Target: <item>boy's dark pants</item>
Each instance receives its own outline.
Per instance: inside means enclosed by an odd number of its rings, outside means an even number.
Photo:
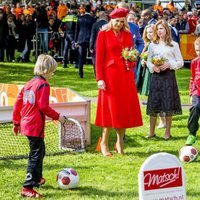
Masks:
[[[190,109],[190,113],[188,121],[188,125],[189,133],[190,134],[194,136],[196,136],[196,132],[198,131],[199,127],[199,123],[198,123],[200,115],[200,96],[195,95],[193,96],[192,97],[192,105]]]
[[[26,178],[23,186],[31,188],[35,186],[37,187],[39,186],[39,182],[42,177],[43,157],[44,159],[45,153],[45,147],[44,140],[43,138],[33,137],[28,137],[29,142],[30,150],[27,169]]]

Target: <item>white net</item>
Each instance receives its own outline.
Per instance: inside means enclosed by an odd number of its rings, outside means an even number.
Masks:
[[[0,121],[0,159],[14,158],[18,158],[27,157],[29,153],[29,145],[27,137],[21,135],[15,136],[12,132],[12,126],[13,128],[12,122],[1,123]],[[58,127],[58,125],[51,121],[46,121],[45,130],[45,137],[46,155],[52,155],[61,153],[66,152],[66,149],[63,149],[59,148]]]
[[[70,118],[68,118],[64,124],[60,124],[59,127],[59,145],[60,149],[66,149],[68,150],[80,152],[85,151],[85,142],[86,144],[85,138],[85,134],[83,129],[78,121],[74,119]]]

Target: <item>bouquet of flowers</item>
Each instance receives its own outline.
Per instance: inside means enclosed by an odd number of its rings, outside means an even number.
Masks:
[[[128,62],[134,62],[136,61],[139,54],[139,53],[136,49],[132,48],[124,48],[122,51],[122,57],[124,58],[127,70],[130,70],[130,68],[128,64]]]
[[[164,64],[165,60],[162,56],[158,55],[154,56],[152,59],[152,63],[157,66],[160,66]]]
[[[142,52],[140,56],[144,61],[147,61],[148,57],[148,52],[146,51],[147,52]]]

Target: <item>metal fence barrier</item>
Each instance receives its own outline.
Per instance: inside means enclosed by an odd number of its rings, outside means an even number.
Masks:
[[[36,61],[38,56],[38,55],[42,53],[46,53],[54,57],[55,60],[62,63],[63,57],[65,38],[61,36],[59,32],[53,32],[37,31],[36,29],[36,34],[34,35],[32,40],[33,46],[33,50],[35,58]],[[87,51],[86,63],[88,64],[92,64],[92,58],[88,50]],[[71,60],[70,57],[70,48],[68,51],[68,60]],[[75,62],[76,62],[76,59],[72,59]],[[75,63],[71,63],[71,64],[75,64]]]

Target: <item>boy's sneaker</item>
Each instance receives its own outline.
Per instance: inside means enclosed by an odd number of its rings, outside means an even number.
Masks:
[[[21,196],[24,197],[34,198],[38,198],[41,199],[42,197],[43,196],[35,191],[35,190],[23,187],[21,192]]]
[[[187,137],[187,139],[185,144],[188,145],[193,145],[196,141],[196,136],[190,135]]]

